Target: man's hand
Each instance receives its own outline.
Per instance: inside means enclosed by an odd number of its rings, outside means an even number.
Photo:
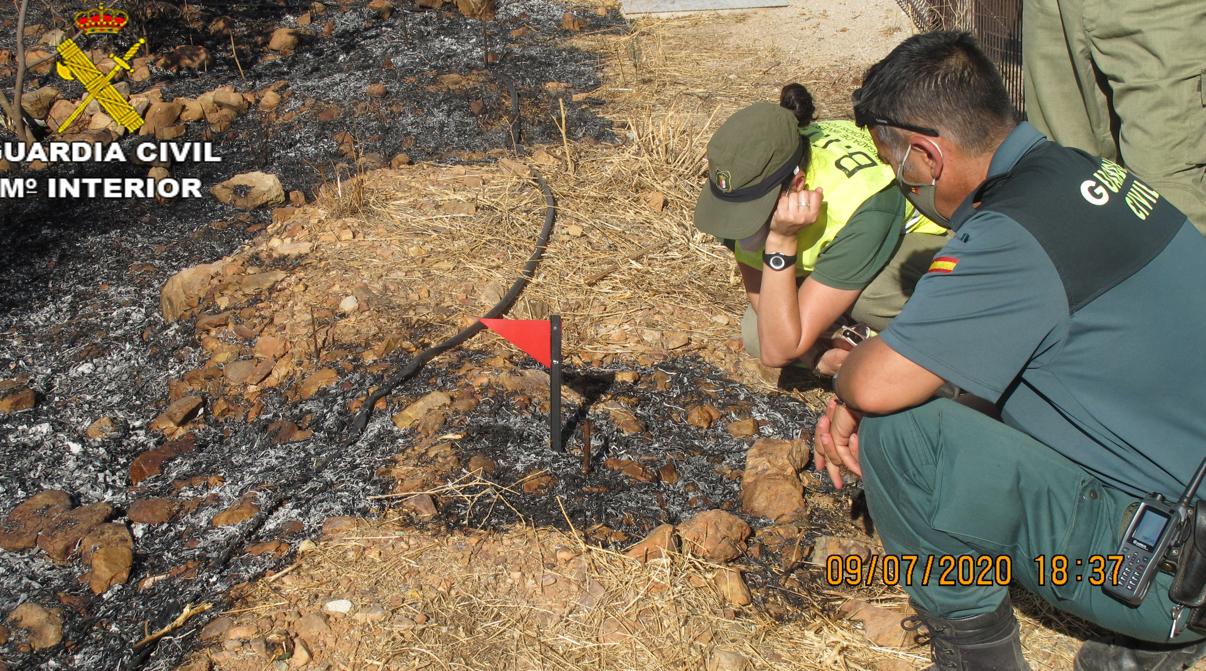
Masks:
[[[814,460],[817,470],[826,469],[836,489],[843,488],[842,473],[842,466],[861,477],[859,462],[857,430],[861,415],[840,404],[836,397],[829,401],[825,415],[818,421],[813,443],[814,451]]]
[[[823,190],[819,187],[814,190],[803,188],[803,177],[798,175],[791,188],[784,190],[780,195],[771,220],[771,232],[793,237],[802,229],[816,222],[823,202]]]

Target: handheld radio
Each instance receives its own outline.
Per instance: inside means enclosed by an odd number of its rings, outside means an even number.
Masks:
[[[1139,605],[1146,595],[1157,572],[1163,570],[1170,572],[1174,569],[1171,562],[1176,557],[1179,546],[1184,542],[1191,503],[1195,498],[1198,487],[1206,475],[1206,459],[1204,459],[1179,500],[1175,502],[1168,502],[1159,494],[1150,494],[1141,501],[1124,534],[1117,554],[1124,556],[1116,583],[1106,582],[1102,588],[1107,594],[1129,605]]]

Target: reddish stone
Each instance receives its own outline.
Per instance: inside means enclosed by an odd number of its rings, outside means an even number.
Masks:
[[[137,485],[142,481],[150,477],[160,474],[165,463],[172,459],[195,450],[195,441],[191,437],[170,441],[159,447],[142,453],[130,464],[130,479],[132,485]]]
[[[36,494],[15,507],[0,526],[0,548],[10,551],[17,551],[31,548],[35,545],[39,533],[57,516],[71,509],[73,504],[69,493],[59,490],[46,490]]]
[[[102,503],[93,503],[59,514],[42,532],[36,544],[56,563],[64,563],[74,554],[81,539],[96,527],[108,520],[112,513],[112,506]]]

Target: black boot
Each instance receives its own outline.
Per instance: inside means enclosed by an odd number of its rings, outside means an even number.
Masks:
[[[1141,642],[1130,639],[1119,638],[1111,641],[1088,640],[1083,644],[1075,660],[1075,671],[1182,671],[1206,655],[1206,642],[1200,641],[1186,645],[1164,645]]]
[[[906,619],[904,626],[909,630],[923,628],[926,632],[918,632],[917,641],[923,644],[927,642],[931,645],[931,658],[935,663],[929,671],[1031,671],[1021,652],[1018,624],[1014,615],[1010,600],[1007,596],[994,612],[969,617],[948,619],[932,615],[918,608],[916,616]]]

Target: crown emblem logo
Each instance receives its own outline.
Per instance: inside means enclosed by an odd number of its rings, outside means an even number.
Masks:
[[[102,34],[118,34],[128,21],[128,14],[124,11],[119,9],[107,8],[102,1],[94,8],[78,12],[74,15],[74,22],[78,29],[85,35]]]

